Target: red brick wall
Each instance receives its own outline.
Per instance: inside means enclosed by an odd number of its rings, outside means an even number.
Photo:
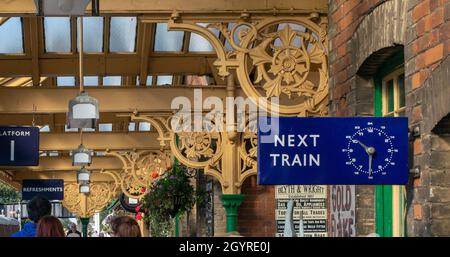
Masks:
[[[405,71],[407,80],[407,111],[410,115],[410,123],[419,124],[424,128],[423,123],[430,123],[425,120],[431,118],[424,114],[424,108],[430,108],[422,105],[422,101],[418,101],[423,94],[423,88],[427,79],[431,79],[432,74],[449,54],[450,50],[450,0],[423,0],[421,1],[412,1],[408,6],[408,18],[409,35],[405,50]],[[445,153],[435,142],[439,140],[444,141],[444,137],[440,137],[433,134],[423,134],[413,141],[414,166],[421,166],[423,176],[413,181],[410,195],[413,196],[411,207],[408,214],[408,236],[426,236],[449,235],[448,227],[450,224],[449,213],[442,210],[442,204],[447,205],[449,200],[445,196],[450,191],[448,177],[437,176],[441,173],[444,159],[439,157]]]
[[[368,114],[373,112],[373,103],[369,102],[356,103],[351,97],[357,95],[354,91],[358,83],[356,80],[356,61],[355,51],[359,51],[352,44],[351,40],[361,21],[364,17],[385,0],[330,0],[329,3],[329,59],[330,73],[329,77],[330,113],[333,116],[351,116]],[[374,186],[356,186],[356,192],[357,196],[356,203],[356,236],[364,236],[375,232]]]
[[[430,106],[444,105],[436,101],[432,101],[423,106],[425,85],[429,85],[433,74],[439,74],[448,67],[446,61],[450,51],[450,0],[397,0],[407,4],[401,11],[406,16],[388,17],[380,17],[390,21],[401,18],[405,24],[403,49],[405,58],[406,94],[407,115],[409,119],[410,125],[420,124],[423,130],[436,124],[428,124],[435,113],[429,114]],[[371,84],[369,76],[362,78],[356,74],[361,63],[356,63],[357,53],[362,53],[365,44],[370,44],[370,38],[377,38],[368,34],[366,42],[352,40],[362,20],[382,4],[395,0],[329,0],[329,54],[330,76],[329,82],[330,90],[330,114],[334,116],[349,116],[370,114],[370,110],[361,111],[355,103],[357,97],[357,89],[362,87],[364,83]],[[433,201],[440,203],[449,199],[430,195],[431,189],[435,192],[433,183],[442,183],[433,181],[433,177],[437,172],[431,172],[429,167],[436,167],[442,170],[443,164],[438,164],[432,160],[436,154],[433,155],[433,144],[435,136],[427,131],[412,143],[412,152],[414,159],[412,166],[420,166],[422,171],[422,177],[412,181],[408,187],[408,235],[445,235],[449,232],[439,230],[443,223],[439,225],[433,225],[433,216],[439,217],[446,222],[445,226],[450,226],[450,212],[444,215],[433,213],[440,209],[434,207]],[[368,205],[364,206],[364,201],[358,201],[357,206],[357,227],[363,219],[369,221],[373,216],[373,211],[362,214],[365,209],[374,208]],[[358,228],[358,235],[363,235],[369,232],[374,226],[367,225],[362,230]],[[373,100],[373,87],[368,86],[367,97],[363,101]],[[373,190],[369,190],[366,196],[373,195]],[[368,58],[371,53],[364,53],[363,57]],[[439,185],[439,190],[444,191],[444,186]],[[444,78],[439,84],[448,83]],[[394,43],[384,47],[395,47]],[[446,186],[450,181],[445,181]],[[382,49],[371,49],[374,51]],[[382,37],[387,35],[378,35]]]
[[[352,116],[356,113],[349,107],[346,95],[351,91],[352,85],[351,79],[355,74],[353,65],[355,61],[351,52],[356,50],[350,44],[350,40],[357,28],[362,18],[375,7],[386,0],[334,0],[329,2],[329,22],[330,26],[329,35],[329,54],[330,76],[330,82],[332,86],[331,98],[331,112],[336,116]]]
[[[416,5],[412,5],[408,6],[411,19],[407,24],[412,27],[411,36],[411,40],[406,47],[405,51],[407,54],[405,62],[407,63],[409,76],[411,80],[412,91],[419,88],[430,75],[431,73],[450,51],[450,23],[444,21],[450,19],[450,6],[448,0],[424,0],[422,1],[417,1]],[[418,108],[415,112],[421,112]]]
[[[276,232],[275,215],[275,195],[274,186],[259,186],[256,182],[256,176],[253,176],[246,179],[242,187],[242,193],[246,196],[238,211],[238,231],[244,236],[274,237]]]

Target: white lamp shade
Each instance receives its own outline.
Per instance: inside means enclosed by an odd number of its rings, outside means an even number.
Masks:
[[[72,151],[72,165],[75,166],[88,166],[91,164],[92,160],[92,151],[85,148],[83,144],[81,144],[78,148]]]
[[[87,173],[79,173],[78,176],[78,181],[89,181],[90,179],[90,175]]]
[[[96,119],[97,117],[96,106],[92,104],[88,103],[84,104],[77,104],[73,106],[73,118],[76,119]]]
[[[90,171],[84,168],[83,168],[78,171],[77,172],[77,182],[81,184],[88,183],[90,182]]]
[[[79,189],[80,193],[88,193],[90,192],[90,188],[89,184],[82,184],[84,185],[80,185]]]
[[[87,153],[75,153],[73,156],[74,163],[81,164],[90,164],[90,155]]]
[[[69,111],[67,114],[67,124],[68,128],[87,128],[96,129],[97,120],[99,119],[99,111],[98,100],[94,98],[89,96],[86,92],[81,92],[74,98],[69,101]]]

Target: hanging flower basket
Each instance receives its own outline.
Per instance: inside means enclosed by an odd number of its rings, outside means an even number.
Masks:
[[[197,203],[201,203],[203,198],[201,194],[197,191],[196,191],[191,183],[190,177],[186,167],[178,164],[176,164],[169,170],[165,172],[160,176],[155,179],[142,200],[142,205],[138,210],[145,210],[144,215],[140,215],[148,225],[160,226],[157,224],[169,224],[176,215],[181,215],[190,210]]]

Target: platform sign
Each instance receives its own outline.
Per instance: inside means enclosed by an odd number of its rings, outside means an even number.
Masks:
[[[300,118],[292,117],[272,118],[272,124],[267,125],[267,117],[260,117],[258,123],[258,184],[281,185],[311,185],[384,184],[390,184],[405,185],[408,180],[408,122],[406,117],[377,118],[367,117],[337,118]]]
[[[46,198],[50,201],[55,200],[64,200],[64,180],[60,179],[45,179],[41,180],[22,180],[22,200],[31,200],[34,196],[40,195]]]
[[[0,166],[37,166],[39,163],[39,128],[35,127],[24,127],[4,126],[0,128]]]
[[[276,237],[282,237],[284,232],[287,207],[289,200],[294,200],[294,215],[293,213],[294,228],[297,235],[298,235],[300,228],[300,218],[302,213],[304,237],[327,237],[327,186],[315,185],[280,185],[275,187],[275,198],[276,204],[275,215],[277,230]]]

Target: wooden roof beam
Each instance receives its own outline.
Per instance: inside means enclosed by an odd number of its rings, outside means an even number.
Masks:
[[[270,12],[275,8],[281,11],[289,11],[293,9],[297,12],[317,11],[318,12],[327,12],[327,0],[317,0],[313,1],[307,0],[244,0],[189,0],[191,1],[181,0],[161,1],[155,0],[101,0],[100,13],[107,13],[170,13],[174,10],[184,11],[182,13],[206,13],[229,12],[241,12],[245,9],[251,12]],[[0,0],[0,14],[5,15],[30,14],[32,15],[36,13],[36,7],[33,0]],[[91,13],[91,6],[89,5],[86,10],[87,15]]]
[[[209,59],[216,59],[215,54],[192,54],[188,55],[174,54],[154,54],[148,60],[147,74],[152,75],[166,75],[171,74],[175,75],[190,74],[202,75],[205,74],[211,74],[211,70],[208,64]],[[86,76],[92,75],[97,76],[120,75],[125,75],[136,76],[140,74],[141,69],[140,65],[141,61],[139,56],[135,54],[110,54],[106,57],[102,54],[86,54],[84,58],[84,71]],[[39,58],[40,68],[40,76],[50,77],[53,76],[78,76],[78,63],[77,54],[69,55],[52,55],[45,57]],[[31,77],[35,72],[32,58],[24,57],[17,57],[13,58],[9,57],[7,58],[0,58],[0,77],[10,77],[27,76]]]
[[[72,170],[56,170],[40,171],[32,170],[34,171],[28,170],[19,170],[14,172],[12,178],[13,182],[20,183],[25,179],[62,179],[66,182],[76,182],[76,167],[72,167]],[[104,181],[105,182],[112,182],[115,180],[111,176],[107,174],[101,173],[97,169],[91,173],[91,181],[100,182]]]
[[[127,133],[107,132],[83,132],[83,143],[85,147],[91,150],[96,150],[103,151],[107,149],[114,150],[124,150],[128,149],[145,150],[160,150],[160,145],[158,139],[158,133],[151,131],[149,132],[131,132]],[[68,132],[64,133],[40,133],[39,149],[43,151],[57,150],[58,151],[70,151],[76,149],[80,143],[80,137],[79,133],[73,133]]]
[[[141,87],[125,87],[93,87],[86,89],[88,94],[98,99],[100,112],[130,113],[137,109],[140,113],[147,112],[151,113],[160,112],[170,113],[174,111],[171,107],[172,100],[178,97],[188,97],[192,106],[194,103],[194,88],[201,88],[203,100],[210,96],[215,96],[225,100],[226,95],[226,91],[225,87],[219,86],[206,86],[202,87],[186,86],[163,86]],[[36,106],[39,113],[66,113],[68,109],[68,102],[78,94],[78,88],[74,87],[52,87],[40,88],[28,87],[26,88],[0,88],[0,114],[20,114],[22,113],[33,114],[33,105]],[[239,88],[236,92],[237,96],[246,96]]]

